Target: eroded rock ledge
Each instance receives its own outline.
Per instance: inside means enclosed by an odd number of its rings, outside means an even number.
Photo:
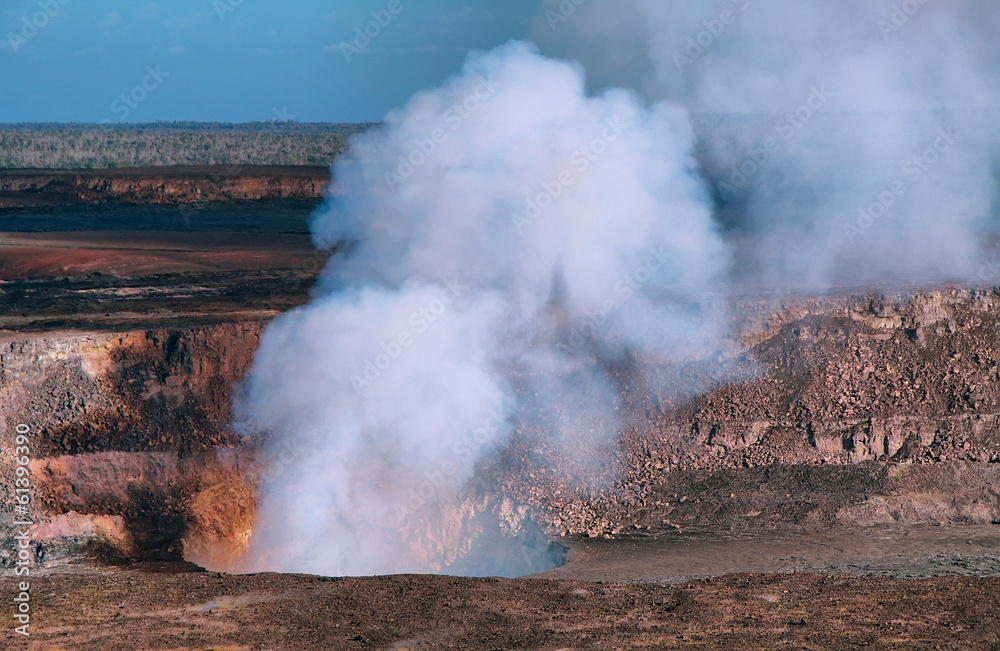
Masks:
[[[692,528],[746,532],[792,527],[868,526],[888,523],[985,524],[1000,521],[1000,292],[950,289],[903,295],[743,301],[733,307],[735,339],[726,357],[697,361],[637,360],[622,372],[623,431],[584,491],[579,480],[596,469],[565,456],[565,448],[520,424],[507,448],[483,465],[459,513],[491,512],[513,521],[531,517],[551,536],[615,536],[630,532],[652,534]],[[16,423],[28,423],[34,433],[33,468],[42,523],[34,533],[40,558],[49,559],[181,557],[219,568],[240,553],[250,533],[267,462],[258,442],[242,438],[230,427],[231,392],[250,366],[264,323],[248,322],[110,334],[80,332],[9,335],[0,344],[0,418],[4,424],[1,464],[5,505],[13,486],[10,438]],[[698,397],[689,397],[692,381],[705,387]],[[4,565],[12,559],[9,545],[0,552]],[[9,526],[11,515],[3,514],[0,526]]]
[[[239,166],[192,167],[188,166],[81,170],[0,170],[0,208],[82,204],[128,203],[141,204],[176,204],[241,200],[318,199],[330,191],[330,171],[324,167]]]

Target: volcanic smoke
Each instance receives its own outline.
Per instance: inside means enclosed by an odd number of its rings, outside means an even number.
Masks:
[[[353,193],[330,200],[312,223],[317,246],[338,247],[309,305],[276,319],[265,334],[237,407],[247,426],[299,451],[267,487],[251,543],[248,568],[339,575],[423,572],[518,574],[525,568],[494,562],[504,541],[520,535],[476,512],[474,479],[514,436],[541,431],[581,468],[581,491],[600,489],[600,451],[614,445],[621,426],[621,386],[612,370],[623,359],[670,361],[705,358],[729,346],[723,299],[748,284],[762,290],[821,290],[836,284],[897,284],[973,278],[979,266],[981,233],[994,212],[996,129],[986,115],[997,103],[997,13],[987,1],[920,2],[902,21],[892,0],[810,3],[746,0],[691,3],[638,0],[611,3],[594,0],[564,16],[555,2],[540,16],[537,40],[556,60],[518,41],[469,59],[461,73],[437,88],[418,93],[379,128],[354,139],[348,160],[333,172]]]

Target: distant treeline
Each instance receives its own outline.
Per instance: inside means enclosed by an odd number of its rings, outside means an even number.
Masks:
[[[231,124],[179,122],[129,125],[55,124],[0,124],[0,168],[86,169],[180,165],[331,165],[336,157],[345,151],[349,136],[374,127],[377,123],[335,124],[272,122]]]

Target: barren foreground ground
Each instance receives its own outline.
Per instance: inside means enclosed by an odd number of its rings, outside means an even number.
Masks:
[[[893,580],[818,574],[772,575],[736,575],[681,585],[591,583],[575,581],[472,579],[406,576],[341,580],[287,575],[222,576],[206,573],[165,574],[136,571],[106,571],[100,574],[60,575],[33,580],[37,628],[28,642],[8,630],[3,633],[4,648],[57,649],[404,649],[408,648],[541,649],[689,648],[704,649],[1000,649],[1000,579],[952,578]]]

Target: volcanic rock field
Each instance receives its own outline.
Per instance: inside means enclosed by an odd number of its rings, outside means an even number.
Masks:
[[[989,526],[1000,520],[1000,429],[999,352],[1000,295],[991,290],[939,289],[902,294],[740,300],[733,310],[738,335],[727,358],[676,363],[638,360],[621,372],[626,425],[600,485],[582,489],[556,447],[525,447],[517,435],[492,464],[484,464],[466,499],[477,507],[499,513],[515,527],[530,519],[552,540],[571,546],[594,539],[656,540],[688,535],[763,535],[769,532],[854,529],[859,537],[893,526]],[[33,468],[47,520],[37,536],[39,558],[56,565],[105,558],[190,560],[218,569],[235,559],[250,533],[258,493],[268,466],[262,441],[238,434],[231,422],[231,395],[250,365],[269,312],[246,305],[231,315],[216,313],[198,323],[172,324],[170,291],[151,299],[139,286],[132,295],[107,302],[113,316],[134,302],[158,313],[142,315],[143,326],[102,332],[80,327],[29,333],[5,332],[2,339],[2,412],[6,423],[26,423],[35,434]],[[660,377],[659,387],[681,374],[719,385],[693,400],[629,385],[633,378]],[[13,457],[4,458],[3,477],[13,477]],[[16,291],[18,281],[4,284],[4,293]]]
[[[959,638],[985,644],[998,630],[985,605],[994,593],[987,583],[963,582],[1000,573],[1000,291],[940,285],[891,292],[849,287],[819,295],[747,292],[722,298],[732,334],[723,351],[703,359],[624,358],[611,370],[621,389],[621,433],[611,445],[597,441],[589,464],[547,439],[530,413],[516,415],[511,441],[477,467],[475,477],[455,500],[430,507],[441,531],[415,525],[399,534],[445,573],[468,573],[467,555],[496,556],[481,572],[535,577],[510,581],[416,577],[339,580],[241,573],[263,493],[271,482],[285,482],[307,450],[243,430],[231,407],[270,319],[305,302],[328,254],[314,252],[306,235],[116,232],[10,233],[0,248],[0,416],[5,424],[0,470],[4,503],[14,503],[16,425],[30,430],[34,512],[31,551],[44,583],[33,644],[129,649],[121,630],[153,648],[195,648],[234,639],[244,648],[405,648],[408,644],[537,648],[594,647],[639,640],[655,646],[699,642],[711,648],[754,648],[768,640],[835,645],[867,641],[879,648]],[[0,514],[0,564],[11,573],[17,557],[15,514]],[[263,611],[282,618],[294,610],[301,621],[286,628],[238,623]],[[479,537],[494,545],[497,534],[514,544],[477,550]],[[415,485],[414,521],[428,515]],[[166,590],[162,608],[138,595]],[[538,616],[562,602],[572,615]],[[951,637],[929,620],[955,622]],[[627,625],[614,623],[623,608],[634,614]],[[397,590],[418,605],[391,601]],[[864,605],[877,603],[887,615],[880,617]],[[461,624],[450,607],[464,603]]]

